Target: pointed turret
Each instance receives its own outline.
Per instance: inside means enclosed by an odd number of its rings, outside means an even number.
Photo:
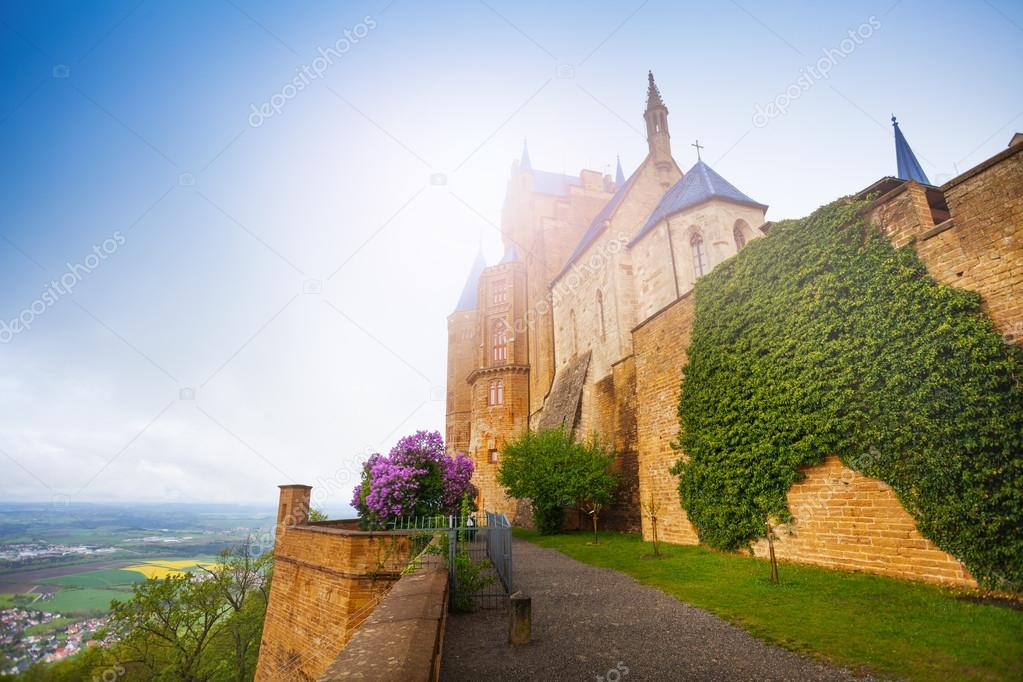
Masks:
[[[527,140],[524,140],[522,152],[519,166],[519,170],[523,172],[528,171],[532,171],[531,161],[529,156]]]
[[[620,156],[617,156],[617,163],[615,181],[615,185],[619,188],[623,186],[626,181],[621,163]]]
[[[514,243],[510,242],[506,247],[504,255],[499,264],[503,264],[521,261]]]
[[[913,180],[922,184],[931,184],[905,137],[900,129],[894,113],[891,118],[894,131],[897,166],[897,177],[906,180]]]
[[[460,298],[454,312],[474,310],[477,308],[477,294],[480,277],[483,271],[486,267],[486,263],[482,249],[482,244],[479,249]]]
[[[647,109],[648,111],[656,107],[666,108],[654,79],[652,71],[648,71],[648,82],[647,105]]]
[[[673,164],[670,147],[670,139],[667,120],[668,110],[663,101],[651,70],[648,74],[647,106],[644,116],[646,123],[649,153],[657,168],[663,173],[669,171]]]

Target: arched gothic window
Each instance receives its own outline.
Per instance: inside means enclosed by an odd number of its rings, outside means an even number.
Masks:
[[[741,250],[746,245],[747,241],[746,235],[743,229],[746,223],[742,220],[737,220],[733,228],[733,236],[737,250]]]
[[[507,338],[506,327],[503,320],[495,320],[492,327],[491,341],[492,347],[492,358],[495,363],[507,362]]]
[[[694,271],[696,278],[704,275],[709,265],[706,248],[702,235],[698,232],[694,232],[690,240]]]
[[[497,379],[489,382],[488,389],[488,406],[503,405],[504,400],[503,379]]]
[[[598,289],[596,293],[596,304],[598,319],[598,329],[600,337],[603,341],[606,337],[604,301],[602,291]]]

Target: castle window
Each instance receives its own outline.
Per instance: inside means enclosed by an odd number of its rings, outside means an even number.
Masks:
[[[489,382],[488,389],[488,406],[503,405],[504,399],[503,380],[498,379]]]
[[[742,220],[737,220],[733,228],[733,236],[737,250],[741,250],[746,245],[747,241],[746,234],[743,228],[748,225]]]
[[[707,269],[708,263],[707,251],[702,236],[699,232],[694,232],[690,240],[694,271],[696,278],[704,275]]]
[[[492,358],[495,363],[507,361],[507,336],[505,324],[503,320],[497,320],[493,323],[492,330]]]
[[[596,295],[596,305],[598,317],[598,329],[601,340],[604,340],[606,337],[604,304],[603,295],[601,290],[597,290]]]
[[[499,459],[499,451],[496,449],[489,449],[489,463],[497,463]]]
[[[493,304],[504,304],[507,300],[507,287],[504,280],[498,280],[493,283],[492,298]]]

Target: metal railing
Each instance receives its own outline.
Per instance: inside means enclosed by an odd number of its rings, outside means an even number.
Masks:
[[[445,561],[449,573],[450,589],[450,606],[453,610],[470,611],[479,608],[497,608],[505,605],[513,586],[511,532],[511,524],[504,514],[487,512],[456,516],[418,517],[402,517],[389,524],[390,529],[414,535],[413,550],[409,562],[409,568],[417,568]]]

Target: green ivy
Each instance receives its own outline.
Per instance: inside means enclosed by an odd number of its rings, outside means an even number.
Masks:
[[[756,240],[697,282],[695,290],[695,320],[679,404],[681,460],[676,464],[681,502],[703,541],[718,548],[739,549],[765,534],[767,518],[789,519],[786,494],[803,467],[818,464],[834,452],[850,468],[890,484],[925,536],[963,562],[983,585],[1021,590],[1023,577],[1023,352],[1006,344],[981,311],[978,294],[935,283],[911,246],[896,249],[858,214],[862,204],[838,201],[801,220],[774,224],[769,238]]]

